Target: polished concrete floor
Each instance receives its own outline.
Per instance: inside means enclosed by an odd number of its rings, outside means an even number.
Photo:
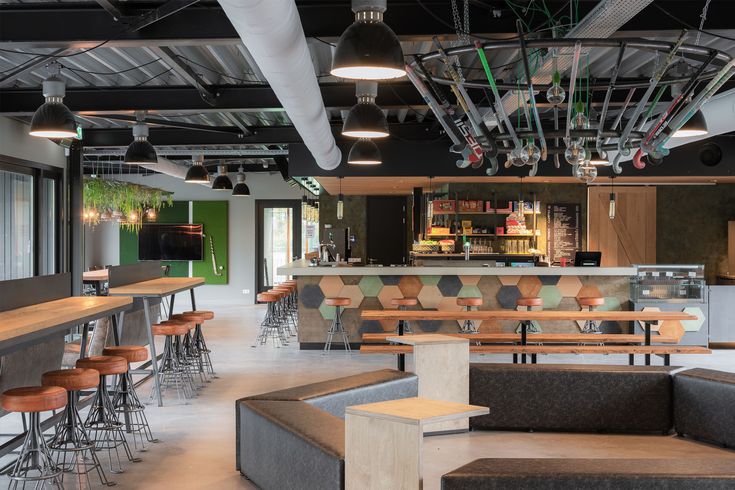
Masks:
[[[227,306],[201,303],[200,308],[216,310],[217,318],[206,324],[205,331],[219,378],[204,386],[197,397],[184,404],[174,399],[166,399],[164,408],[150,405],[146,412],[159,443],[140,455],[142,462],[125,464],[125,473],[112,476],[120,488],[162,489],[247,489],[255,487],[235,471],[235,400],[240,397],[311,382],[394,366],[393,356],[368,356],[335,351],[327,356],[315,351],[299,351],[296,343],[284,348],[270,346],[251,347],[264,311],[261,307]],[[424,489],[438,490],[440,475],[480,457],[494,457],[687,458],[730,457],[735,462],[735,452],[725,452],[706,445],[670,437],[496,432],[471,433],[428,437],[424,443]],[[735,351],[721,351],[709,356],[673,356],[672,365],[708,367],[735,372]],[[540,358],[539,362],[627,363],[627,356],[557,356]],[[19,426],[19,419],[12,415],[0,419],[0,433],[11,433]],[[510,356],[477,356],[472,361],[485,362],[509,362]],[[138,392],[147,398],[151,383],[147,383]],[[8,481],[0,476],[0,486],[6,486]]]

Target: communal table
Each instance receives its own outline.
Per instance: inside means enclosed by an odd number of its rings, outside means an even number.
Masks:
[[[484,407],[418,397],[414,397],[347,407],[345,419],[345,490],[382,490],[387,489],[418,490],[422,488],[422,450],[424,425],[489,414],[488,408]]]
[[[109,287],[108,296],[125,296],[142,299],[151,359],[151,373],[153,377],[158,400],[158,406],[162,406],[163,402],[158,373],[157,357],[154,339],[152,333],[152,324],[149,303],[150,298],[162,298],[170,295],[170,305],[168,316],[170,317],[173,311],[175,294],[189,290],[190,294],[192,310],[196,310],[194,288],[205,284],[204,278],[198,277],[160,277],[153,279],[131,283],[115,287]]]
[[[109,280],[109,273],[107,269],[101,269],[97,270],[83,272],[83,284],[91,284],[95,290],[95,294],[99,296],[102,291],[102,284]]]
[[[644,345],[651,345],[651,326],[660,321],[687,320],[696,320],[697,316],[683,312],[659,311],[573,311],[551,310],[526,311],[506,310],[456,311],[395,310],[363,310],[361,316],[362,320],[384,320],[388,321],[409,320],[512,320],[521,323],[521,345],[527,345],[527,330],[526,321],[547,321],[562,320],[583,321],[587,320],[600,321],[620,321],[631,322],[638,321],[645,324],[645,338]],[[650,365],[650,354],[645,354],[646,365]],[[588,334],[593,338],[594,334]]]

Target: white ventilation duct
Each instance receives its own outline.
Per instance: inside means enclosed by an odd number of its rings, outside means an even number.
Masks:
[[[281,103],[318,165],[325,170],[333,170],[341,164],[341,153],[333,137],[297,9],[293,0],[218,0],[224,11]]]
[[[160,156],[157,156],[157,164],[145,165],[138,165],[144,168],[147,168],[156,172],[168,175],[182,180],[185,178],[188,168]]]

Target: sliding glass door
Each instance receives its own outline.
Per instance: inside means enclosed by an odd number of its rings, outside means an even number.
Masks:
[[[256,205],[258,237],[258,253],[256,269],[258,293],[264,291],[289,278],[278,274],[277,269],[301,256],[301,243],[302,239],[301,226],[301,215],[300,200],[258,200]]]

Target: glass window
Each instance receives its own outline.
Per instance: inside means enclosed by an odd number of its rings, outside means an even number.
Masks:
[[[267,287],[284,281],[288,277],[277,275],[277,269],[290,262],[293,255],[293,208],[264,208],[264,214],[263,225],[264,279],[262,283]]]
[[[42,206],[42,211],[39,219],[42,223],[39,240],[40,244],[39,251],[40,255],[39,260],[39,275],[53,274],[57,271],[56,264],[57,226],[57,182],[55,179],[44,177],[41,182]]]
[[[34,233],[33,210],[33,177],[30,175],[0,170],[0,233],[3,237],[0,241],[0,280],[5,280],[29,277],[34,274],[33,266],[34,262],[34,246],[33,239]]]

